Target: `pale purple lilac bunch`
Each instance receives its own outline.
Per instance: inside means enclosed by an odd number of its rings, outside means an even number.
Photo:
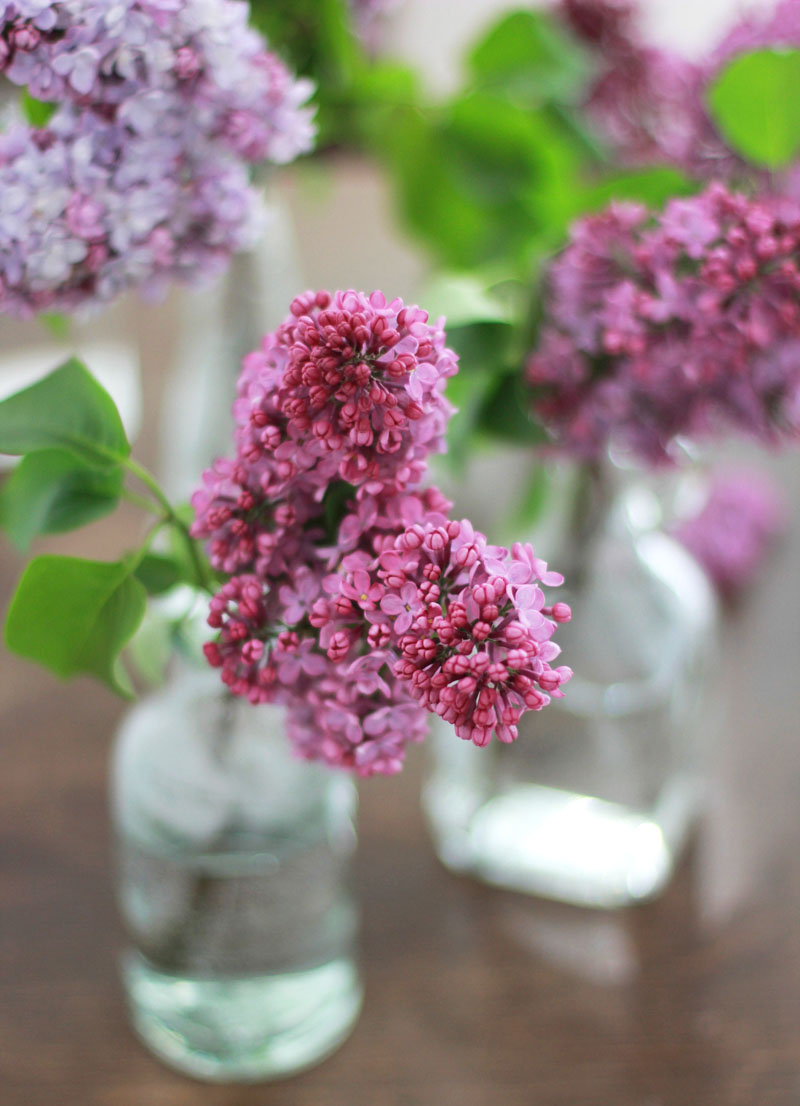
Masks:
[[[367,775],[399,771],[407,744],[424,738],[428,710],[454,723],[460,737],[485,745],[494,731],[501,741],[514,740],[521,711],[544,707],[570,676],[569,668],[550,666],[560,650],[551,640],[557,622],[570,617],[565,604],[548,607],[538,585],[562,582],[526,546],[507,550],[490,546],[468,523],[449,520],[450,504],[436,488],[422,487],[428,454],[442,451],[450,406],[443,394],[447,380],[457,371],[456,355],[446,347],[442,321],[431,324],[424,310],[384,298],[383,293],[312,292],[296,297],[287,320],[245,359],[235,406],[236,456],[216,462],[194,497],[194,536],[205,541],[213,569],[229,578],[210,603],[209,625],[219,632],[205,654],[232,692],[255,702],[278,702],[287,705],[289,735],[298,754]]]
[[[0,6],[0,73],[38,100],[59,105],[51,119],[38,129],[17,120],[0,140],[0,310],[22,316],[39,311],[69,311],[106,302],[134,284],[156,293],[173,279],[210,278],[225,265],[234,251],[251,244],[257,231],[257,197],[248,180],[251,167],[260,162],[285,163],[312,147],[312,110],[306,104],[313,86],[295,79],[247,22],[248,5],[228,0],[121,0],[113,5],[84,0],[19,0]]]
[[[402,0],[349,0],[356,31],[366,46],[374,49],[378,42],[381,19],[401,5]]]
[[[575,223],[569,245],[550,266],[546,321],[527,367],[527,377],[534,390],[534,411],[551,433],[554,444],[583,460],[597,460],[613,443],[651,464],[669,462],[677,436],[701,439],[734,430],[771,443],[800,432],[800,205],[783,198],[750,199],[714,184],[698,197],[673,200],[657,215],[638,205],[620,204]]]

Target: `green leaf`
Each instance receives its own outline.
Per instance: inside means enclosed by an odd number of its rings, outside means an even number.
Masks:
[[[338,117],[338,124],[335,129],[339,140],[348,145],[359,143],[369,149],[379,150],[392,141],[397,116],[417,105],[421,99],[418,74],[411,68],[398,62],[382,59],[368,63],[365,61],[357,66],[343,95],[348,110],[343,110],[343,104],[334,102],[330,106],[330,111]],[[333,126],[326,122],[328,131],[333,131]],[[344,134],[346,126],[350,128],[350,134]]]
[[[444,460],[454,472],[458,473],[465,462],[474,444],[478,426],[480,412],[495,384],[496,375],[490,368],[476,368],[469,372],[460,372],[447,382],[446,397],[457,410],[448,423],[447,436],[447,451]]]
[[[782,49],[759,50],[738,56],[725,67],[712,83],[707,97],[712,116],[725,140],[739,153],[754,164],[776,169],[785,166],[795,158],[800,150],[800,50]]]
[[[94,676],[123,696],[131,696],[130,684],[119,662],[119,654],[139,626],[146,607],[146,589],[133,575],[138,557],[129,557],[119,562],[100,562],[62,556],[49,555],[36,558],[28,564],[12,600],[5,626],[5,639],[9,649],[46,667],[65,680],[83,673]]]
[[[531,411],[530,395],[523,382],[520,371],[515,369],[495,379],[493,387],[487,396],[478,417],[478,428],[496,440],[518,444],[541,445],[549,440],[546,431],[533,417]]]
[[[80,361],[71,359],[40,381],[0,402],[0,453],[16,455],[41,450],[66,450],[87,465],[100,469],[113,470],[130,455],[130,450],[121,419],[112,399]]]
[[[431,317],[445,316],[448,335],[448,344],[452,345],[452,334],[455,328],[478,322],[505,321],[509,314],[506,304],[487,290],[486,283],[475,274],[461,273],[457,274],[437,273],[425,284],[424,295],[420,292],[420,301],[424,302]]]
[[[459,373],[447,381],[446,398],[457,408],[448,425],[448,457],[452,467],[456,468],[463,463],[473,443],[479,424],[482,409],[495,389],[497,381],[508,372],[510,344],[515,330],[508,322],[495,321],[491,322],[476,322],[448,328],[448,345],[459,355]]]
[[[175,654],[175,645],[173,639],[173,628],[170,622],[153,615],[150,604],[142,622],[126,648],[126,658],[139,679],[151,686],[158,686],[164,683],[169,663]]]
[[[341,522],[349,510],[349,506],[355,499],[357,489],[353,485],[341,480],[334,480],[327,487],[322,500],[322,510],[325,533],[325,539],[328,543],[335,542]]]
[[[672,197],[687,196],[697,191],[697,184],[675,169],[668,167],[652,167],[639,170],[634,170],[609,177],[589,188],[578,197],[580,209],[576,214],[602,209],[612,202],[626,201],[643,203],[652,208],[659,209]]]
[[[74,529],[110,513],[118,504],[122,488],[123,476],[121,468],[100,471],[86,466],[72,454],[61,450],[43,450],[24,456],[0,491],[0,525],[19,549],[27,549],[31,541],[38,536]]]
[[[68,316],[58,313],[49,313],[45,312],[38,315],[40,321],[53,336],[59,339],[65,339],[69,337],[70,331],[70,320]]]
[[[43,102],[31,96],[27,89],[23,89],[21,96],[21,104],[23,113],[27,122],[34,128],[44,128],[56,112],[58,104],[54,103]]]
[[[346,0],[252,0],[250,7],[250,21],[265,35],[271,46],[285,58],[294,72],[312,78],[316,87],[315,100],[319,108],[317,118],[318,133],[317,150],[338,143],[352,144],[354,130],[350,112],[343,110],[342,100],[361,70],[369,65],[364,48],[352,29],[352,5]]]
[[[475,371],[488,370],[495,374],[508,369],[510,345],[514,335],[514,328],[509,322],[497,321],[479,321],[448,327],[448,344],[459,356],[459,377],[467,377]]]
[[[487,263],[504,263],[509,274],[528,269],[532,251],[540,247],[541,239],[558,241],[575,206],[568,201],[578,187],[582,155],[546,112],[520,108],[500,96],[482,92],[458,98],[433,118],[411,110],[398,116],[385,154],[391,161],[401,210],[411,229],[424,239],[442,263],[456,269],[472,269]]]
[[[175,557],[166,554],[149,552],[143,555],[135,571],[134,575],[146,588],[148,595],[157,596],[167,592],[185,579],[185,564]]]
[[[491,87],[525,103],[536,104],[545,99],[573,100],[585,87],[590,75],[590,66],[585,52],[562,30],[551,16],[545,13],[519,10],[511,13],[492,26],[486,35],[473,49],[468,60],[469,71],[478,84]]]

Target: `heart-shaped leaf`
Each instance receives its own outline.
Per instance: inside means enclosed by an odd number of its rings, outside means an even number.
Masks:
[[[584,53],[548,13],[519,10],[502,17],[473,48],[468,60],[470,72],[480,85],[507,93],[520,102],[540,103],[543,99],[572,100],[586,84],[591,70]]]
[[[46,667],[64,680],[80,674],[93,675],[122,696],[131,696],[130,684],[119,662],[120,653],[140,624],[146,608],[145,586],[133,576],[139,557],[133,556],[118,562],[99,562],[63,556],[46,555],[34,559],[27,566],[12,600],[5,626],[5,638],[9,649]]]
[[[791,49],[764,49],[740,55],[728,64],[715,79],[709,90],[708,101],[712,116],[724,138],[738,153],[755,164],[775,169],[786,165],[800,153],[800,98],[797,93],[800,86],[800,51]]]
[[[167,554],[157,553],[146,553],[142,557],[135,571],[135,576],[146,588],[148,595],[155,596],[161,595],[173,588],[184,579],[183,564],[176,558]]]
[[[61,450],[43,450],[25,456],[0,490],[0,525],[19,549],[27,549],[31,541],[38,536],[77,528],[113,511],[119,501],[123,480],[121,467],[105,471],[86,466],[72,454]]]
[[[43,379],[0,402],[0,453],[18,455],[40,450],[66,450],[90,467],[112,470],[129,456],[130,450],[121,419],[112,399],[81,362],[76,359],[71,359]]]

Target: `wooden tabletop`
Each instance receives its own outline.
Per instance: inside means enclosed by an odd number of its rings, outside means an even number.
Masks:
[[[367,991],[363,1015],[347,1045],[316,1070],[283,1083],[249,1088],[203,1086],[169,1072],[145,1052],[128,1030],[114,963],[121,937],[111,895],[105,781],[109,741],[122,708],[111,696],[87,683],[63,687],[18,659],[2,654],[0,685],[1,768],[0,781],[0,1101],[4,1106],[480,1106],[797,1106],[800,1101],[800,708],[799,537],[796,533],[778,550],[761,585],[726,626],[726,724],[714,756],[712,793],[702,828],[672,885],[658,902],[615,914],[586,912],[487,889],[443,872],[432,855],[417,805],[422,756],[414,756],[404,776],[363,785],[358,878],[363,906],[362,948]],[[130,522],[124,518],[95,530],[99,555],[112,555]],[[5,546],[0,551],[0,599],[5,603],[21,560]],[[778,462],[782,483],[800,503],[800,465],[795,457]]]
[[[121,937],[111,891],[105,779],[109,745],[123,706],[86,680],[67,686],[0,650],[0,1106],[800,1106],[800,496],[800,455],[785,456],[770,462],[797,509],[793,532],[776,552],[761,583],[725,626],[725,725],[714,751],[711,795],[700,832],[673,882],[658,902],[615,914],[581,911],[489,889],[446,873],[433,857],[418,806],[423,751],[416,749],[402,777],[368,781],[361,789],[359,872],[366,999],[362,1017],[345,1047],[315,1070],[286,1082],[250,1088],[201,1085],[172,1073],[148,1055],[129,1031],[115,968]],[[141,337],[147,419],[136,455],[152,462],[163,367],[169,356],[165,314],[149,308]],[[111,559],[132,539],[137,523],[124,513],[94,525],[90,535],[49,543],[44,547]],[[0,610],[4,608],[23,560],[0,539]],[[325,217],[320,225],[347,228],[347,220]],[[345,195],[362,198],[358,176]],[[17,338],[5,325],[0,344]]]

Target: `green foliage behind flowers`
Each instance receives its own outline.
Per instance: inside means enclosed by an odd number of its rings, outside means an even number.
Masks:
[[[800,99],[797,93],[800,86],[800,50],[782,48],[757,50],[737,56],[717,75],[708,91],[708,103],[713,118],[724,138],[746,161],[772,169],[784,168],[800,154]]]
[[[317,148],[322,149],[332,145],[352,145],[356,121],[353,117],[353,94],[359,79],[359,72],[370,64],[364,50],[354,31],[350,6],[346,0],[251,0],[251,23],[264,34],[270,46],[280,53],[296,73],[313,79],[316,87],[318,137]]]
[[[0,402],[0,452],[22,458],[0,490],[0,526],[21,549],[41,536],[75,529],[114,510],[123,498],[131,500],[154,516],[141,545],[110,562],[51,555],[33,557],[24,572],[10,606],[5,627],[7,647],[66,678],[83,673],[94,676],[122,695],[129,695],[132,687],[119,657],[142,622],[148,594],[157,595],[182,581],[196,588],[208,588],[214,581],[199,546],[189,535],[187,516],[171,506],[151,474],[135,461],[118,412],[110,396],[79,361],[71,359],[38,382]],[[151,552],[150,543],[163,531],[170,539],[167,552]]]

